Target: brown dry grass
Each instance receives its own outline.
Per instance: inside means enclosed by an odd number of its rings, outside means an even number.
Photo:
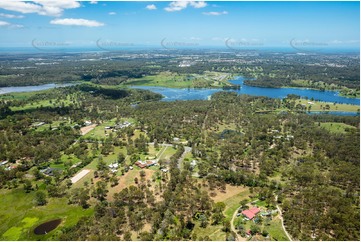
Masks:
[[[98,125],[95,124],[90,125],[85,127],[83,127],[79,130],[81,131],[81,135],[85,135],[86,134],[92,130]]]
[[[213,191],[218,195],[211,197],[215,202],[221,202],[226,200],[229,198],[233,197],[242,192],[247,191],[245,190],[249,189],[241,186],[234,186],[227,184],[225,193],[224,193],[217,189]]]
[[[134,179],[137,177],[140,183],[140,170],[129,170],[124,176],[120,176],[118,180],[118,185],[113,187],[110,187],[109,190],[107,197],[108,200],[112,201],[113,199],[113,195],[116,193],[118,193],[123,190],[123,189],[132,185],[136,185],[134,186],[138,185],[134,183]],[[143,169],[143,170],[145,173],[145,180],[151,180],[152,178],[152,176],[155,171],[153,170],[147,169]]]

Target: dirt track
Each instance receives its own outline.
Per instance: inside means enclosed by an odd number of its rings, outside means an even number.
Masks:
[[[81,171],[73,177],[71,178],[71,182],[74,184],[75,183],[81,179],[91,171],[89,170],[85,169]]]

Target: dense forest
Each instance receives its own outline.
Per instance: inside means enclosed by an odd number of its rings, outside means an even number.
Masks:
[[[6,161],[12,166],[10,170],[0,165],[0,187],[2,191],[19,191],[23,194],[36,194],[36,206],[44,206],[49,201],[65,199],[69,205],[93,212],[70,226],[65,227],[47,239],[68,240],[202,240],[210,240],[209,235],[200,235],[198,231],[217,225],[225,235],[224,240],[235,240],[236,236],[230,220],[225,216],[225,203],[213,201],[214,193],[230,185],[248,188],[252,198],[261,201],[271,210],[278,206],[282,208],[285,226],[294,240],[359,240],[360,150],[359,117],[343,117],[327,115],[308,115],[297,110],[291,98],[279,99],[241,95],[230,92],[217,92],[210,100],[192,101],[160,102],[161,95],[141,90],[121,89],[104,86],[83,84],[31,94],[21,98],[13,94],[2,96],[0,103],[0,161]],[[147,174],[148,170],[139,170],[140,177],[132,178],[130,185],[111,193],[111,189],[118,186],[118,177],[112,173],[105,161],[108,156],[114,154],[121,169],[121,176],[125,176],[140,158],[162,144],[170,144],[175,151],[166,159],[161,159],[151,178]],[[112,132],[106,127],[101,130],[101,136],[82,135],[81,131],[89,121],[99,126],[114,119],[115,125],[125,118],[132,120],[134,125]],[[95,170],[90,181],[81,186],[71,183],[69,179],[84,167],[91,167]],[[347,127],[344,132],[332,132],[322,127],[323,123],[344,123]],[[44,175],[40,170],[47,168],[50,164],[60,168],[52,176]],[[269,234],[259,224],[252,227],[252,234]],[[276,112],[264,113],[258,111],[275,109],[286,106],[290,112]],[[196,170],[189,160],[183,159],[188,149],[193,160],[197,161]],[[245,234],[245,225],[239,224],[236,233]],[[77,164],[71,160],[62,157],[73,157]]]

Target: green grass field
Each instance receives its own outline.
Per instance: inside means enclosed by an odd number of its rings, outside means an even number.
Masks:
[[[337,104],[330,102],[324,102],[314,101],[303,99],[296,99],[295,102],[295,107],[298,103],[305,106],[307,112],[310,105],[312,109],[308,110],[312,112],[325,111],[336,111],[353,112],[357,112],[360,110],[360,106],[356,105],[346,104]],[[279,112],[282,111],[286,111],[289,109],[285,108],[279,108],[273,111]],[[327,108],[327,104],[329,108],[328,110]],[[308,103],[311,102],[312,104]]]
[[[43,91],[25,92],[19,92],[9,93],[1,95],[0,94],[0,99],[9,100],[24,100],[29,98],[35,95],[40,93],[49,92],[49,90],[45,90]]]
[[[105,129],[105,127],[110,126],[114,126],[116,123],[116,119],[112,119],[97,126],[92,130],[83,136],[85,138],[98,138],[96,139],[106,138],[108,133],[108,135],[113,132],[109,129]]]
[[[324,102],[312,101],[304,99],[295,100],[297,105],[298,103],[306,105],[306,107],[310,106],[309,102],[315,103],[312,105],[311,106],[311,111],[340,111],[357,112],[360,108],[360,106],[347,104],[336,104],[329,102]],[[327,106],[325,105],[329,105],[330,109],[323,109]]]
[[[356,127],[346,124],[342,123],[330,122],[322,122],[321,124],[320,122],[320,127],[321,127],[333,133],[345,133],[347,132],[346,129],[355,130],[356,130]],[[317,125],[318,125],[318,122],[314,123]]]
[[[206,236],[208,236],[211,240],[216,241],[225,241],[226,239],[226,233],[222,231],[222,225],[209,225],[205,228],[201,228],[199,222],[197,222],[193,230],[192,234],[196,234],[197,236],[197,240]]]
[[[1,208],[0,213],[0,228],[1,240],[56,240],[61,228],[68,227],[75,225],[81,216],[89,216],[93,213],[93,209],[87,209],[85,210],[78,206],[68,205],[67,198],[58,198],[56,199],[52,198],[48,199],[48,204],[44,206],[35,206],[33,202],[35,192],[25,193],[20,187],[19,189],[7,190],[0,190],[1,199],[0,204]],[[62,222],[57,229],[54,230],[45,235],[36,235],[33,233],[33,229],[45,221],[62,218]]]
[[[220,87],[232,85],[228,82],[232,77],[232,75],[226,73],[210,72],[206,72],[202,75],[194,74],[178,74],[170,72],[162,72],[156,75],[146,76],[141,78],[133,79],[127,81],[126,85],[131,85],[154,86],[159,86],[173,88],[203,87]]]
[[[172,147],[166,147],[166,148],[162,154],[160,155],[159,159],[168,160],[169,160],[169,159],[172,155],[176,153],[176,149],[175,149]]]
[[[270,237],[273,239],[271,240],[284,241],[288,241],[288,239],[286,235],[283,230],[281,222],[282,221],[278,218],[273,218],[268,227],[267,225],[263,227],[267,232],[268,230]]]
[[[240,204],[240,201],[244,199],[248,199],[250,194],[248,189],[238,194],[237,195],[227,199],[223,202],[226,204],[225,212],[224,210],[224,215],[230,220],[232,217],[235,211],[239,208]]]

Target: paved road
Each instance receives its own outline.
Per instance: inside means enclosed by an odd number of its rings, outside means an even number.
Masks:
[[[279,212],[282,225],[282,227],[285,233],[289,240],[289,241],[293,241],[291,237],[287,231],[284,225],[284,222],[281,209],[280,208],[277,203],[278,197],[278,195],[276,195],[275,198],[276,202],[276,206],[278,211]]]

